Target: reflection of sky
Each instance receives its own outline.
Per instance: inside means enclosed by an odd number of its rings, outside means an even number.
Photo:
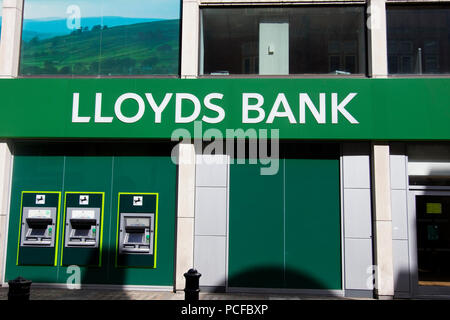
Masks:
[[[61,18],[67,18],[66,12],[68,7],[72,5],[76,5],[80,7],[81,11],[81,17],[116,16],[135,18],[148,18],[171,19],[176,19],[180,18],[180,4],[181,0],[25,0],[25,4],[24,19]]]

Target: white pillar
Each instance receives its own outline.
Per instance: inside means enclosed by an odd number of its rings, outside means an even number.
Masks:
[[[195,150],[193,144],[179,144],[178,157],[178,194],[177,209],[176,262],[175,281],[174,290],[182,290],[185,286],[185,279],[183,275],[187,271],[194,266],[194,222],[195,200]]]
[[[18,77],[20,52],[20,46],[22,22],[23,0],[4,0],[3,3],[1,36],[0,53],[0,78],[13,78]]]
[[[368,14],[367,26],[368,34],[368,57],[369,75],[373,78],[386,78],[388,74],[387,58],[386,13],[386,0],[369,0],[367,12]]]
[[[181,78],[196,78],[198,74],[199,46],[199,4],[197,0],[183,0],[182,28],[181,53]]]
[[[374,142],[372,145],[372,176],[373,208],[374,242],[374,259],[376,267],[376,274],[375,295],[380,299],[392,299],[394,295],[393,251],[392,230],[391,198],[390,175],[390,151],[388,143],[382,143]]]
[[[18,76],[19,61],[20,53],[20,46],[22,22],[23,0],[3,0],[1,37],[0,48],[0,78],[14,78]],[[4,264],[6,253],[6,248],[7,238],[6,240],[9,205],[12,158],[12,154],[8,144],[4,141],[0,141],[0,285],[3,284]]]
[[[9,206],[10,186],[11,176],[12,156],[11,152],[7,143],[0,141],[0,286],[3,284],[4,264],[6,253],[6,247],[7,241],[6,237],[7,231],[7,226]]]

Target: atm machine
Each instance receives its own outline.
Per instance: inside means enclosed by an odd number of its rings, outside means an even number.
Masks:
[[[155,268],[155,261],[156,256],[155,252],[157,211],[157,206],[158,194],[119,194],[119,205],[118,220],[119,226],[117,260],[117,266],[128,267],[132,267]]]
[[[154,213],[145,213],[141,214],[135,213],[122,213],[120,216],[120,231],[119,254],[153,254],[154,228]]]
[[[20,227],[20,237],[18,261],[18,265],[56,265],[56,252],[55,241],[57,237],[58,228],[57,230],[59,212],[58,211],[60,199],[60,192],[30,192],[24,191],[22,195],[21,220]]]
[[[64,242],[62,258],[62,265],[66,266],[70,265],[87,266],[101,266],[101,239],[104,193],[81,193],[67,192],[65,196]]]

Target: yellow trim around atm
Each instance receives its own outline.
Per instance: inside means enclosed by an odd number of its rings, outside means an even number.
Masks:
[[[20,215],[19,224],[18,240],[16,260],[16,266],[19,266],[19,255],[21,236],[22,227],[23,205],[23,196],[26,192],[31,194],[35,193],[52,194],[58,194],[58,204],[56,216],[56,223],[55,246],[55,254],[54,265],[52,266],[57,266],[57,262],[59,242],[59,231],[61,200],[61,194],[63,194],[59,191],[22,191],[21,194]]]
[[[157,241],[158,219],[158,213],[159,197],[159,193],[149,193],[129,192],[119,192],[118,195],[117,219],[116,245],[115,262],[115,268],[119,268],[123,266],[118,266],[118,244],[119,240],[120,208],[120,195],[156,195],[155,225],[155,229],[154,252],[154,263],[152,268],[150,269],[156,269],[157,253]]]
[[[68,191],[64,193],[64,212],[63,216],[64,220],[63,219],[64,226],[62,236],[62,243],[64,246],[65,242],[65,237],[64,239],[65,234],[66,214],[66,195],[69,194],[101,194],[102,196],[102,204],[100,221],[100,230],[101,228],[100,234],[99,251],[100,249],[99,256],[99,262],[98,267],[102,267],[102,254],[103,232],[103,228],[104,212],[105,192],[96,192],[72,191]],[[63,266],[63,254],[64,248],[61,248],[61,253],[60,266]]]

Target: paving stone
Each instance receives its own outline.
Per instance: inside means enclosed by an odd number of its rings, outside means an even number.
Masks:
[[[79,290],[44,288],[31,288],[30,300],[184,300],[184,292],[167,292],[146,291],[142,290],[136,291],[123,290],[125,291],[111,290],[77,289]],[[200,293],[200,300],[318,300],[350,300],[349,298],[330,296],[311,296],[288,294],[290,295],[270,294],[262,294],[224,293],[219,294],[215,293]],[[7,300],[8,288],[0,288],[0,300]],[[358,299],[350,299],[353,300],[360,300]]]

